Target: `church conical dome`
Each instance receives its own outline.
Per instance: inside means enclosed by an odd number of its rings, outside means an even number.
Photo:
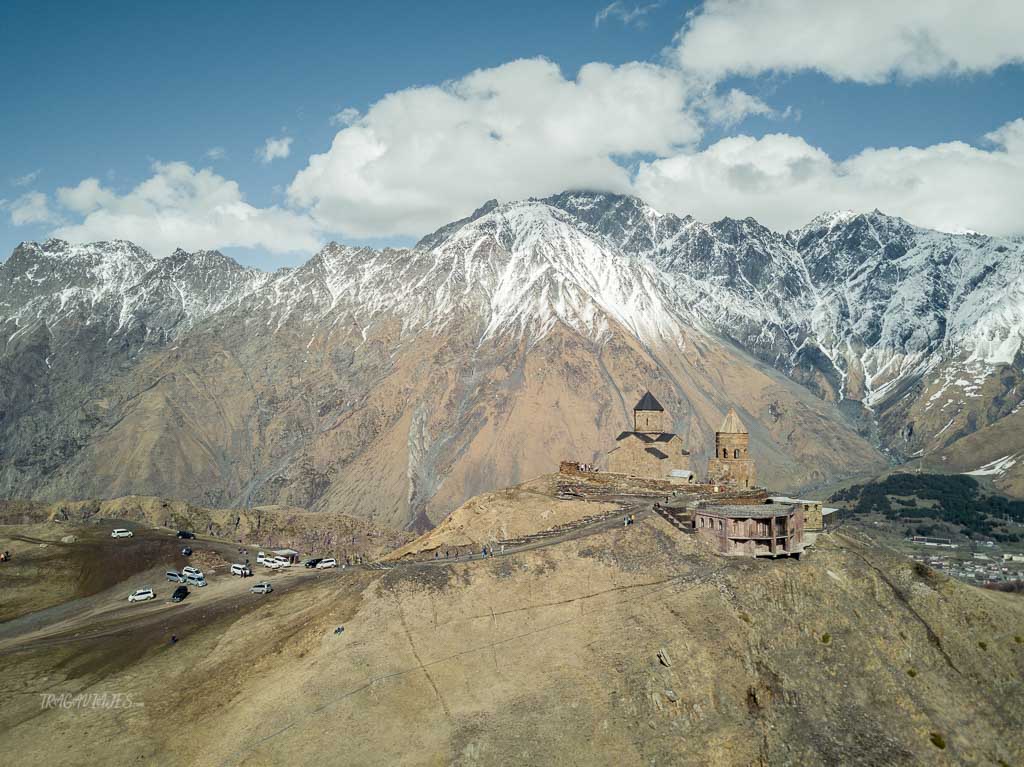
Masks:
[[[648,390],[637,403],[634,408],[634,411],[640,411],[663,412],[664,410],[663,406],[658,401]]]
[[[739,417],[734,408],[731,407],[728,412],[718,432],[728,434],[746,434],[749,432]]]

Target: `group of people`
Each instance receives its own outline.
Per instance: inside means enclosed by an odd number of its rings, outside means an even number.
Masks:
[[[626,527],[631,525],[635,523],[635,514],[630,514],[623,517],[623,526]]]
[[[455,549],[453,553],[451,550],[445,550],[444,555],[444,560],[457,560],[460,556],[473,557],[473,552],[471,549],[464,552]],[[495,556],[495,551],[493,546],[482,545],[480,552],[480,557],[485,558]],[[440,551],[435,550],[434,555],[434,560],[437,561],[441,559],[441,555]],[[505,547],[503,543],[500,548],[500,553],[504,555]]]

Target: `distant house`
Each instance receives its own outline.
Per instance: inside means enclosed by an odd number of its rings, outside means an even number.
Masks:
[[[672,476],[674,471],[689,471],[689,453],[683,446],[681,438],[676,434],[665,431],[665,410],[648,390],[633,408],[634,430],[621,432],[616,438],[618,445],[608,453],[609,472],[639,477],[662,479]]]

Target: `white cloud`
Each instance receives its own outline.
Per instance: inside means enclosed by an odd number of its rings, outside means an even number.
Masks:
[[[611,18],[617,18],[625,25],[635,24],[641,27],[646,23],[646,15],[660,6],[660,2],[629,7],[620,0],[616,0],[602,9],[595,15],[594,26],[597,27]]]
[[[915,79],[950,74],[987,73],[1005,64],[1024,61],[1024,4],[1019,0],[986,0],[982,4],[959,0],[858,0],[854,2],[824,2],[820,0],[706,0],[678,37],[676,54],[683,69],[717,80],[730,74],[753,75],[768,71],[785,72],[817,70],[835,79],[877,84],[892,78]]]
[[[11,180],[12,185],[20,187],[29,186],[37,179],[42,170],[38,169],[36,170],[21,176],[16,177]]]
[[[276,159],[282,158],[286,158],[290,155],[291,145],[293,141],[293,137],[283,137],[279,138],[267,138],[264,146],[257,151],[257,155],[261,162],[268,164]]]
[[[629,191],[629,173],[616,161],[646,153],[664,157],[698,141],[702,131],[690,108],[705,92],[692,92],[678,70],[635,62],[617,67],[598,63],[585,65],[574,80],[564,78],[555,63],[533,58],[473,72],[462,79],[439,86],[407,89],[384,97],[355,122],[337,133],[328,152],[310,157],[307,167],[298,173],[287,191],[292,204],[309,208],[321,227],[353,236],[420,235],[464,215],[492,196],[513,199],[577,188]]]
[[[714,123],[727,127],[733,127],[750,115],[776,116],[775,110],[758,98],[738,89],[734,88],[722,95],[712,89],[702,101],[701,107],[709,120]]]
[[[35,191],[31,191],[6,204],[6,208],[9,212],[12,224],[16,226],[39,223],[54,223],[59,219],[49,207],[49,200],[46,194]]]
[[[881,210],[904,217],[912,223],[945,231],[974,230],[989,234],[1015,234],[1024,230],[1019,201],[1024,198],[1024,119],[1018,119],[987,135],[991,149],[978,148],[962,142],[951,142],[920,148],[867,149],[841,162],[798,137],[778,133],[758,139],[746,136],[727,137],[701,151],[656,160],[640,167],[633,187],[635,193],[660,209],[691,214],[702,220],[752,216],[770,227],[783,230],[798,227],[826,209]]]
[[[346,127],[351,125],[357,121],[361,116],[359,110],[351,107],[346,107],[339,112],[331,116],[329,120],[330,125],[337,127]]]
[[[225,158],[227,155],[225,148],[218,146],[209,148],[205,153],[204,157],[212,161],[217,161]]]
[[[63,187],[57,189],[57,199],[61,206],[73,212],[84,215],[89,213],[98,208],[116,203],[117,198],[114,193],[102,187],[98,179],[94,178],[86,178],[75,187]]]
[[[80,223],[61,226],[52,235],[77,242],[112,239],[129,239],[158,256],[167,255],[179,246],[190,250],[236,246],[262,248],[274,252],[314,251],[321,245],[315,226],[308,217],[279,207],[259,208],[245,202],[237,184],[206,169],[197,170],[182,162],[162,163],[153,164],[153,175],[125,194],[120,195],[104,187],[95,179],[86,179],[75,187],[58,189],[58,199],[65,208],[84,217]]]

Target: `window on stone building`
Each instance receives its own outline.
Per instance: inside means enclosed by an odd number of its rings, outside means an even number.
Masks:
[[[740,457],[740,450],[738,449],[734,449],[734,458],[739,459]]]

